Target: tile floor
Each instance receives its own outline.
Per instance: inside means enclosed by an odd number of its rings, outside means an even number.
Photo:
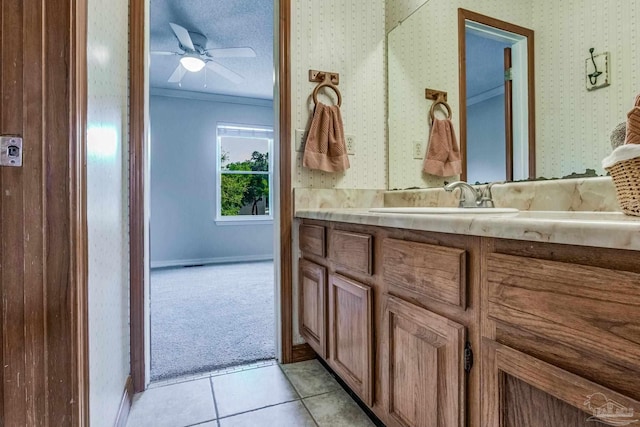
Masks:
[[[289,365],[272,364],[246,367],[232,372],[220,372],[180,382],[165,382],[152,385],[148,390],[134,397],[127,427],[182,427],[191,426],[214,427],[307,427],[374,427],[373,423],[317,360],[313,360]]]

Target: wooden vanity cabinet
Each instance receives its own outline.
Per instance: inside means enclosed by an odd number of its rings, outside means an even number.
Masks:
[[[305,259],[299,259],[299,331],[301,335],[316,353],[325,359],[327,356],[327,318],[326,314],[327,302],[326,268]]]
[[[536,427],[571,427],[625,425],[625,419],[640,421],[638,414],[633,408],[638,408],[638,402],[622,394],[526,354],[490,340],[484,339],[483,346],[482,374],[485,393],[483,397],[483,426]],[[599,409],[603,415],[600,421],[596,419],[593,411]],[[628,411],[628,417],[625,417],[623,411]],[[613,421],[618,423],[604,422]]]
[[[388,388],[385,394],[387,413],[386,426],[401,427],[454,426],[461,427],[465,426],[465,374],[463,361],[466,338],[465,327],[455,322],[393,296],[388,296],[384,327],[389,333],[386,343],[387,361],[384,367],[388,376]]]
[[[625,420],[640,424],[640,269],[637,252],[617,250],[486,239],[484,246],[482,275],[482,329],[483,427],[581,427],[587,425],[622,425]],[[602,413],[601,421],[590,419],[596,410]]]
[[[479,403],[476,399],[468,406],[468,395],[477,396],[479,392],[479,368],[468,374],[465,370],[465,347],[472,341],[479,350],[479,284],[477,274],[469,270],[469,265],[479,270],[480,238],[318,221],[305,221],[300,223],[306,235],[321,236],[320,228],[326,231],[326,258],[319,258],[318,237],[301,239],[300,247],[304,257],[313,261],[314,267],[309,267],[311,261],[302,259],[299,280],[302,334],[312,347],[376,415],[388,426],[419,427],[463,427],[469,422],[479,424]],[[326,341],[325,352],[319,351],[317,322],[319,311],[316,303],[320,298],[317,268],[325,268],[327,276]],[[309,245],[316,247],[311,254]]]
[[[640,424],[640,265],[637,251],[629,251],[435,233],[349,224],[306,220],[301,246],[305,260],[301,260],[300,277],[302,314],[301,331],[310,344],[387,426],[397,427],[573,427]],[[605,416],[593,419],[594,412]]]
[[[328,363],[333,369],[361,399],[366,404],[371,406],[373,402],[373,322],[372,312],[373,296],[371,287],[337,274],[330,274],[329,279],[329,352]]]

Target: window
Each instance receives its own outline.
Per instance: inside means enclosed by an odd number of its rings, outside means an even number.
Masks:
[[[217,164],[218,184],[216,221],[223,224],[272,221],[272,206],[271,202],[273,129],[268,127],[224,124],[217,124]]]

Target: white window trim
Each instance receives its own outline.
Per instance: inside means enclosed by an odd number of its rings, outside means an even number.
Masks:
[[[269,215],[247,215],[225,216],[221,216],[221,197],[222,193],[221,188],[222,176],[223,172],[221,166],[221,137],[218,133],[218,129],[223,126],[234,127],[250,130],[251,129],[273,132],[273,127],[257,125],[247,125],[227,123],[217,123],[216,128],[216,157],[215,161],[216,165],[216,192],[215,221],[216,225],[225,226],[252,225],[272,225],[274,217],[273,212],[273,165],[274,161],[273,156],[274,140],[273,136],[270,138],[255,138],[258,139],[266,139],[268,142],[269,166],[268,172],[263,174],[268,175],[269,183]]]

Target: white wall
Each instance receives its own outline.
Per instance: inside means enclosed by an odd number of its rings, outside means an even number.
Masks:
[[[87,194],[89,277],[89,342],[90,406],[91,426],[113,426],[129,372],[129,338],[128,309],[129,281],[127,160],[128,156],[128,85],[128,2],[124,0],[109,1],[89,0],[88,9],[88,110],[87,151]]]
[[[389,32],[407,18],[429,0],[388,0],[386,6],[386,31]]]
[[[169,91],[153,90],[150,100],[151,147],[151,266],[180,265],[207,262],[234,261],[271,258],[273,254],[273,224],[263,225],[215,225],[216,194],[216,127],[218,122],[254,125],[273,126],[273,105],[271,101],[201,95],[197,96],[202,99],[190,99],[175,97],[180,93]]]
[[[499,95],[467,107],[467,124],[468,134],[467,157],[467,181],[471,183],[478,181],[482,183],[487,182],[502,181],[506,180],[506,159],[504,107],[504,95]],[[503,142],[502,145],[496,142]]]
[[[308,69],[315,69],[340,73],[339,88],[343,96],[342,112],[345,132],[356,136],[356,154],[350,157],[351,168],[343,173],[328,173],[308,170],[302,167],[302,153],[293,153],[292,183],[294,187],[319,188],[354,188],[385,189],[387,164],[385,126],[386,83],[385,76],[385,0],[357,1],[326,0],[321,2],[312,0],[297,0],[292,3],[291,53],[292,135],[295,136],[295,129],[308,129],[310,116],[313,110],[312,92],[316,84],[308,81]]]
[[[602,2],[595,0],[572,2],[549,0],[531,1],[533,9],[533,28],[536,32],[536,145],[537,175],[548,177],[568,175],[573,172],[584,172],[585,166],[594,167],[598,173],[604,173],[600,166],[601,160],[611,153],[609,134],[616,125],[626,120],[626,113],[631,109],[635,95],[640,91],[640,56],[637,49],[640,44],[640,2],[624,0],[613,0]],[[585,62],[592,46],[596,53],[610,51],[611,86],[591,92],[585,90]]]

